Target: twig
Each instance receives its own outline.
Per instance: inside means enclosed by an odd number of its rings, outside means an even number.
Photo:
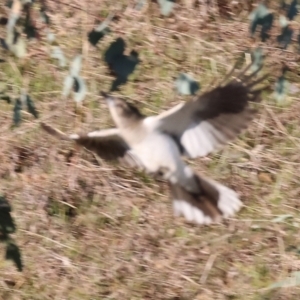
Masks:
[[[218,255],[217,253],[211,255],[210,256],[206,264],[202,275],[200,279],[200,283],[203,284],[205,283],[208,277],[208,275],[213,265],[215,260]]]
[[[295,141],[295,139],[288,134],[285,128],[277,117],[271,109],[267,108],[266,109],[267,111],[273,120],[275,122],[281,133],[288,137],[289,140],[292,141],[298,148],[299,144]]]

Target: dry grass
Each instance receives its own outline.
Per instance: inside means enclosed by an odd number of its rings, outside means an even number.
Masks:
[[[209,300],[226,299],[259,300],[300,299],[300,290],[296,287],[267,291],[266,287],[300,269],[299,202],[300,192],[299,175],[300,117],[300,104],[296,96],[290,97],[284,106],[279,107],[270,95],[266,93],[260,112],[248,131],[233,143],[214,155],[191,162],[195,168],[239,192],[246,206],[236,217],[219,225],[198,227],[172,216],[172,210],[166,187],[141,174],[101,162],[87,151],[74,149],[73,145],[56,141],[42,132],[38,122],[25,114],[23,123],[15,130],[10,129],[12,114],[10,105],[0,101],[0,170],[1,192],[8,195],[18,227],[15,237],[22,251],[25,267],[24,272],[18,273],[9,261],[0,261],[0,299],[128,299]],[[98,95],[99,90],[107,90],[112,80],[102,59],[103,52],[117,36],[122,36],[130,48],[139,51],[142,62],[128,84],[121,88],[121,94],[129,98],[147,114],[160,111],[182,100],[172,91],[174,79],[180,71],[191,72],[205,88],[213,78],[220,78],[250,43],[248,36],[248,25],[243,13],[234,20],[205,21],[201,15],[201,6],[196,9],[186,7],[183,1],[176,13],[178,19],[165,20],[159,17],[157,6],[153,2],[145,13],[135,14],[128,8],[117,23],[113,25],[113,33],[105,37],[96,50],[86,43],[86,34],[92,27],[96,16],[106,16],[114,5],[109,1],[78,1],[71,2],[84,10],[79,10],[50,1],[52,28],[69,59],[80,49],[84,52],[84,57],[82,74],[88,84],[89,93],[78,113],[72,100],[61,101],[62,80],[68,71],[58,69],[56,62],[48,58],[46,42],[32,43],[28,46],[31,57],[26,61],[19,61],[12,57],[7,57],[7,63],[1,64],[0,79],[11,84],[16,91],[28,83],[29,92],[41,114],[40,120],[46,121],[67,132],[94,130],[112,125],[107,108]],[[296,72],[290,74],[290,80],[298,86],[298,72],[293,64],[297,57],[295,48],[283,53],[269,44],[263,47],[268,54],[266,68],[271,74],[270,83],[274,81],[280,69],[280,60],[288,61]],[[277,216],[287,214],[293,216],[278,223],[271,222]],[[125,2],[117,1],[117,6],[126,7]]]

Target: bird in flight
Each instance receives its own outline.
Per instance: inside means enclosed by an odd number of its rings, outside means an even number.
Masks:
[[[262,69],[260,68],[251,74],[247,74],[251,64],[233,78],[236,67],[236,64],[220,84],[216,87],[185,103],[180,103],[174,107],[156,116],[144,116],[136,107],[122,99],[102,92],[116,127],[82,134],[75,134],[67,135],[45,123],[41,123],[42,128],[49,133],[63,140],[71,140],[95,153],[108,161],[115,160],[134,168],[140,168],[153,175],[159,175],[168,182],[173,203],[174,215],[183,216],[187,221],[207,225],[232,216],[241,209],[243,205],[235,191],[219,183],[198,174],[194,171],[184,162],[183,157],[192,158],[203,157],[214,151],[233,139],[245,129],[255,114],[256,110],[249,106],[251,102],[261,102],[261,92],[267,88],[259,85],[268,75],[257,78],[257,73]]]

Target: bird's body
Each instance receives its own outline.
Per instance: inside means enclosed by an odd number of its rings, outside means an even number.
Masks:
[[[156,120],[154,116],[151,116],[143,119],[137,131],[125,130],[121,130],[121,135],[130,147],[132,152],[140,161],[146,171],[151,174],[157,174],[162,172],[164,179],[168,180],[173,184],[180,182],[191,192],[196,193],[200,191],[194,179],[192,170],[186,165],[182,159],[179,146],[171,136],[156,129]]]
[[[166,134],[154,131],[147,135],[143,139],[136,143],[128,143],[131,147],[133,153],[140,159],[146,170],[152,173],[156,173],[162,168],[168,168],[172,173],[177,171],[177,170],[181,169],[180,164],[181,159],[180,154],[178,148],[176,144],[172,138]],[[128,142],[125,137],[124,139],[127,143]]]
[[[198,175],[183,161],[182,156],[192,158],[204,156],[223,145],[242,131],[252,118],[255,111],[249,107],[249,102],[259,102],[262,89],[251,90],[253,86],[262,81],[262,78],[253,82],[253,78],[259,70],[250,75],[241,74],[241,80],[234,79],[228,83],[220,86],[186,103],[182,103],[159,115],[146,117],[134,106],[121,99],[104,94],[111,115],[117,128],[91,132],[86,135],[71,135],[67,137],[62,133],[48,125],[42,124],[46,131],[61,138],[74,140],[78,143],[95,152],[100,156],[107,159],[118,159],[126,162],[133,167],[139,167],[151,174],[159,174],[168,181],[173,201],[173,207],[176,215],[183,215],[187,220],[202,224],[209,224],[214,221],[218,221],[223,217],[230,217],[242,207],[242,203],[234,191],[218,183]]]

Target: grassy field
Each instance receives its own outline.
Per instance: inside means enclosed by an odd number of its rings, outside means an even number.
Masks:
[[[43,132],[38,124],[41,120],[49,123],[68,133],[106,128],[113,125],[106,106],[99,94],[99,90],[108,90],[113,79],[102,58],[105,50],[112,41],[121,35],[127,43],[128,50],[137,49],[142,62],[118,93],[129,99],[148,115],[168,108],[189,97],[179,97],[173,89],[174,81],[180,71],[190,73],[199,81],[203,90],[216,79],[220,79],[242,53],[253,46],[253,41],[249,39],[247,12],[243,11],[230,20],[219,17],[217,10],[209,17],[201,4],[195,9],[188,4],[192,1],[182,1],[175,9],[175,16],[165,19],[161,17],[156,3],[152,3],[142,12],[133,11],[127,1],[76,1],[70,6],[48,1],[52,23],[51,28],[69,61],[80,51],[84,54],[82,76],[86,80],[89,92],[81,107],[76,109],[72,99],[63,100],[61,94],[63,81],[69,69],[59,69],[57,61],[49,58],[50,47],[45,40],[28,43],[28,58],[18,59],[1,50],[1,56],[7,60],[0,65],[0,81],[8,83],[12,96],[17,97],[21,87],[27,88],[41,114],[38,121],[24,111],[22,125],[12,130],[12,106],[0,100],[0,193],[6,194],[11,204],[18,229],[14,237],[21,248],[25,267],[20,274],[9,261],[0,260],[0,299],[10,300],[21,299],[104,299],[227,300],[231,299],[252,300],[294,300],[300,298],[300,288],[292,287],[269,289],[270,285],[289,277],[292,273],[300,270],[300,174],[300,117],[300,102],[297,94],[290,95],[280,107],[270,93],[266,93],[258,114],[248,130],[230,145],[208,157],[191,161],[193,168],[234,189],[240,194],[245,206],[235,218],[213,226],[196,226],[174,217],[167,187],[140,173],[103,162],[84,149],[77,149],[70,143],[57,141]],[[269,82],[273,84],[280,71],[282,61],[287,62],[292,70],[287,76],[295,87],[299,87],[298,49],[293,44],[286,52],[275,48],[276,28],[272,32],[272,41],[262,45],[267,57],[264,72],[270,72]],[[96,17],[106,17],[113,8],[122,11],[119,20],[111,24],[112,33],[106,36],[96,49],[87,43],[86,34],[99,22]],[[0,254],[5,250],[0,244]]]

